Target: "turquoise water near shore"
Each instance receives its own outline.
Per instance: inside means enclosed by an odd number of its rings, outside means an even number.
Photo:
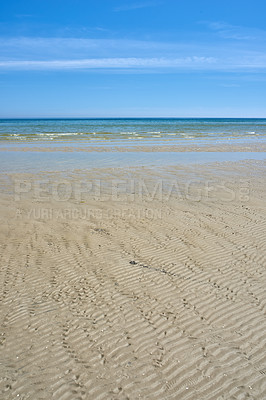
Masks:
[[[94,143],[99,141],[106,142],[112,141],[121,142],[127,141],[141,143],[160,140],[166,141],[181,140],[218,140],[231,138],[246,139],[252,139],[266,140],[266,119],[234,118],[227,119],[223,118],[134,118],[127,119],[123,118],[117,119],[113,118],[107,119],[0,119],[0,141],[23,142],[50,142],[67,141],[78,142],[78,141]]]

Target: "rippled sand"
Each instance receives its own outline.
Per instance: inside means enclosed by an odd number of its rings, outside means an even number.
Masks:
[[[266,398],[266,320],[265,316],[266,298],[265,290],[266,278],[265,167],[263,162],[242,163],[223,163],[198,167],[170,167],[157,170],[147,168],[100,170],[70,174],[66,177],[59,173],[43,174],[12,174],[2,179],[1,212],[1,246],[0,383],[0,398],[5,399],[138,399],[260,399]],[[79,182],[92,184],[89,193],[81,192]],[[44,180],[49,187],[40,186]]]

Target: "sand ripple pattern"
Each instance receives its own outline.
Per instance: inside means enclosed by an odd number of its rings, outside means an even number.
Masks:
[[[60,400],[143,399],[155,400],[168,399],[188,400],[257,399],[266,398],[266,292],[266,229],[265,210],[254,203],[214,203],[169,201],[166,205],[154,200],[152,207],[162,211],[162,218],[133,218],[123,215],[106,219],[75,220],[33,219],[24,214],[18,218],[14,217],[16,204],[11,205],[2,217],[1,247],[0,297],[1,303],[0,326],[0,399]],[[133,208],[152,206],[143,202],[131,204]],[[119,210],[124,204],[116,202],[113,206]],[[91,202],[90,207],[98,208],[97,202]]]

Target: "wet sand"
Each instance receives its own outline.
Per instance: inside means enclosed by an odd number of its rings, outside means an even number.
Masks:
[[[142,144],[136,145],[136,141],[129,141],[129,143],[121,141],[116,143],[109,141],[98,143],[100,141],[79,143],[75,142],[66,142],[58,141],[51,144],[48,141],[37,144],[33,142],[25,144],[16,141],[12,142],[1,142],[0,151],[6,151],[10,152],[14,151],[37,152],[56,152],[60,151],[67,152],[124,152],[143,152],[147,153],[154,152],[233,152],[266,152],[266,145],[264,141],[253,141],[247,140],[242,143],[232,138],[231,140],[227,139],[221,140],[220,143],[214,140],[213,142],[204,140],[179,141],[179,143],[175,143],[166,140],[151,144],[152,141],[142,142]]]
[[[262,399],[266,397],[266,317],[266,276],[265,163],[260,160],[234,163],[218,163],[210,165],[154,168],[98,169],[68,173],[25,173],[9,174],[1,176],[2,192],[0,202],[1,236],[0,391],[0,398],[7,399],[150,399],[220,400],[225,399]],[[87,192],[79,184],[90,183]]]

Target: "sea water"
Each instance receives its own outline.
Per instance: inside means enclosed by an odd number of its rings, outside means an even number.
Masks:
[[[246,139],[256,138],[257,139],[266,139],[266,119],[234,118],[227,119],[223,118],[112,118],[92,119],[0,119],[0,141],[28,141],[40,142],[47,141],[51,142],[62,141],[83,142],[108,141],[124,142],[127,141],[140,143],[141,142],[161,140],[173,141],[174,140],[218,140],[231,138]]]
[[[206,146],[216,144],[223,144],[252,143],[258,145],[266,141],[266,119],[254,119],[174,118],[148,118],[110,119],[0,119],[0,172],[23,172],[83,169],[117,167],[175,165],[180,164],[209,162],[237,161],[247,159],[262,160],[266,159],[265,152],[209,152],[203,151],[195,152],[191,151],[185,152],[169,152],[169,147],[164,151],[156,152],[156,146],[187,145]],[[133,146],[141,146],[141,151],[123,151]],[[152,152],[146,152],[146,146],[155,146]],[[104,151],[107,146],[114,146],[111,152]],[[72,151],[64,151],[63,146],[72,147]],[[123,147],[122,151],[114,151],[115,147]],[[101,146],[103,151],[96,151],[96,146]],[[39,151],[33,151],[35,146]]]

